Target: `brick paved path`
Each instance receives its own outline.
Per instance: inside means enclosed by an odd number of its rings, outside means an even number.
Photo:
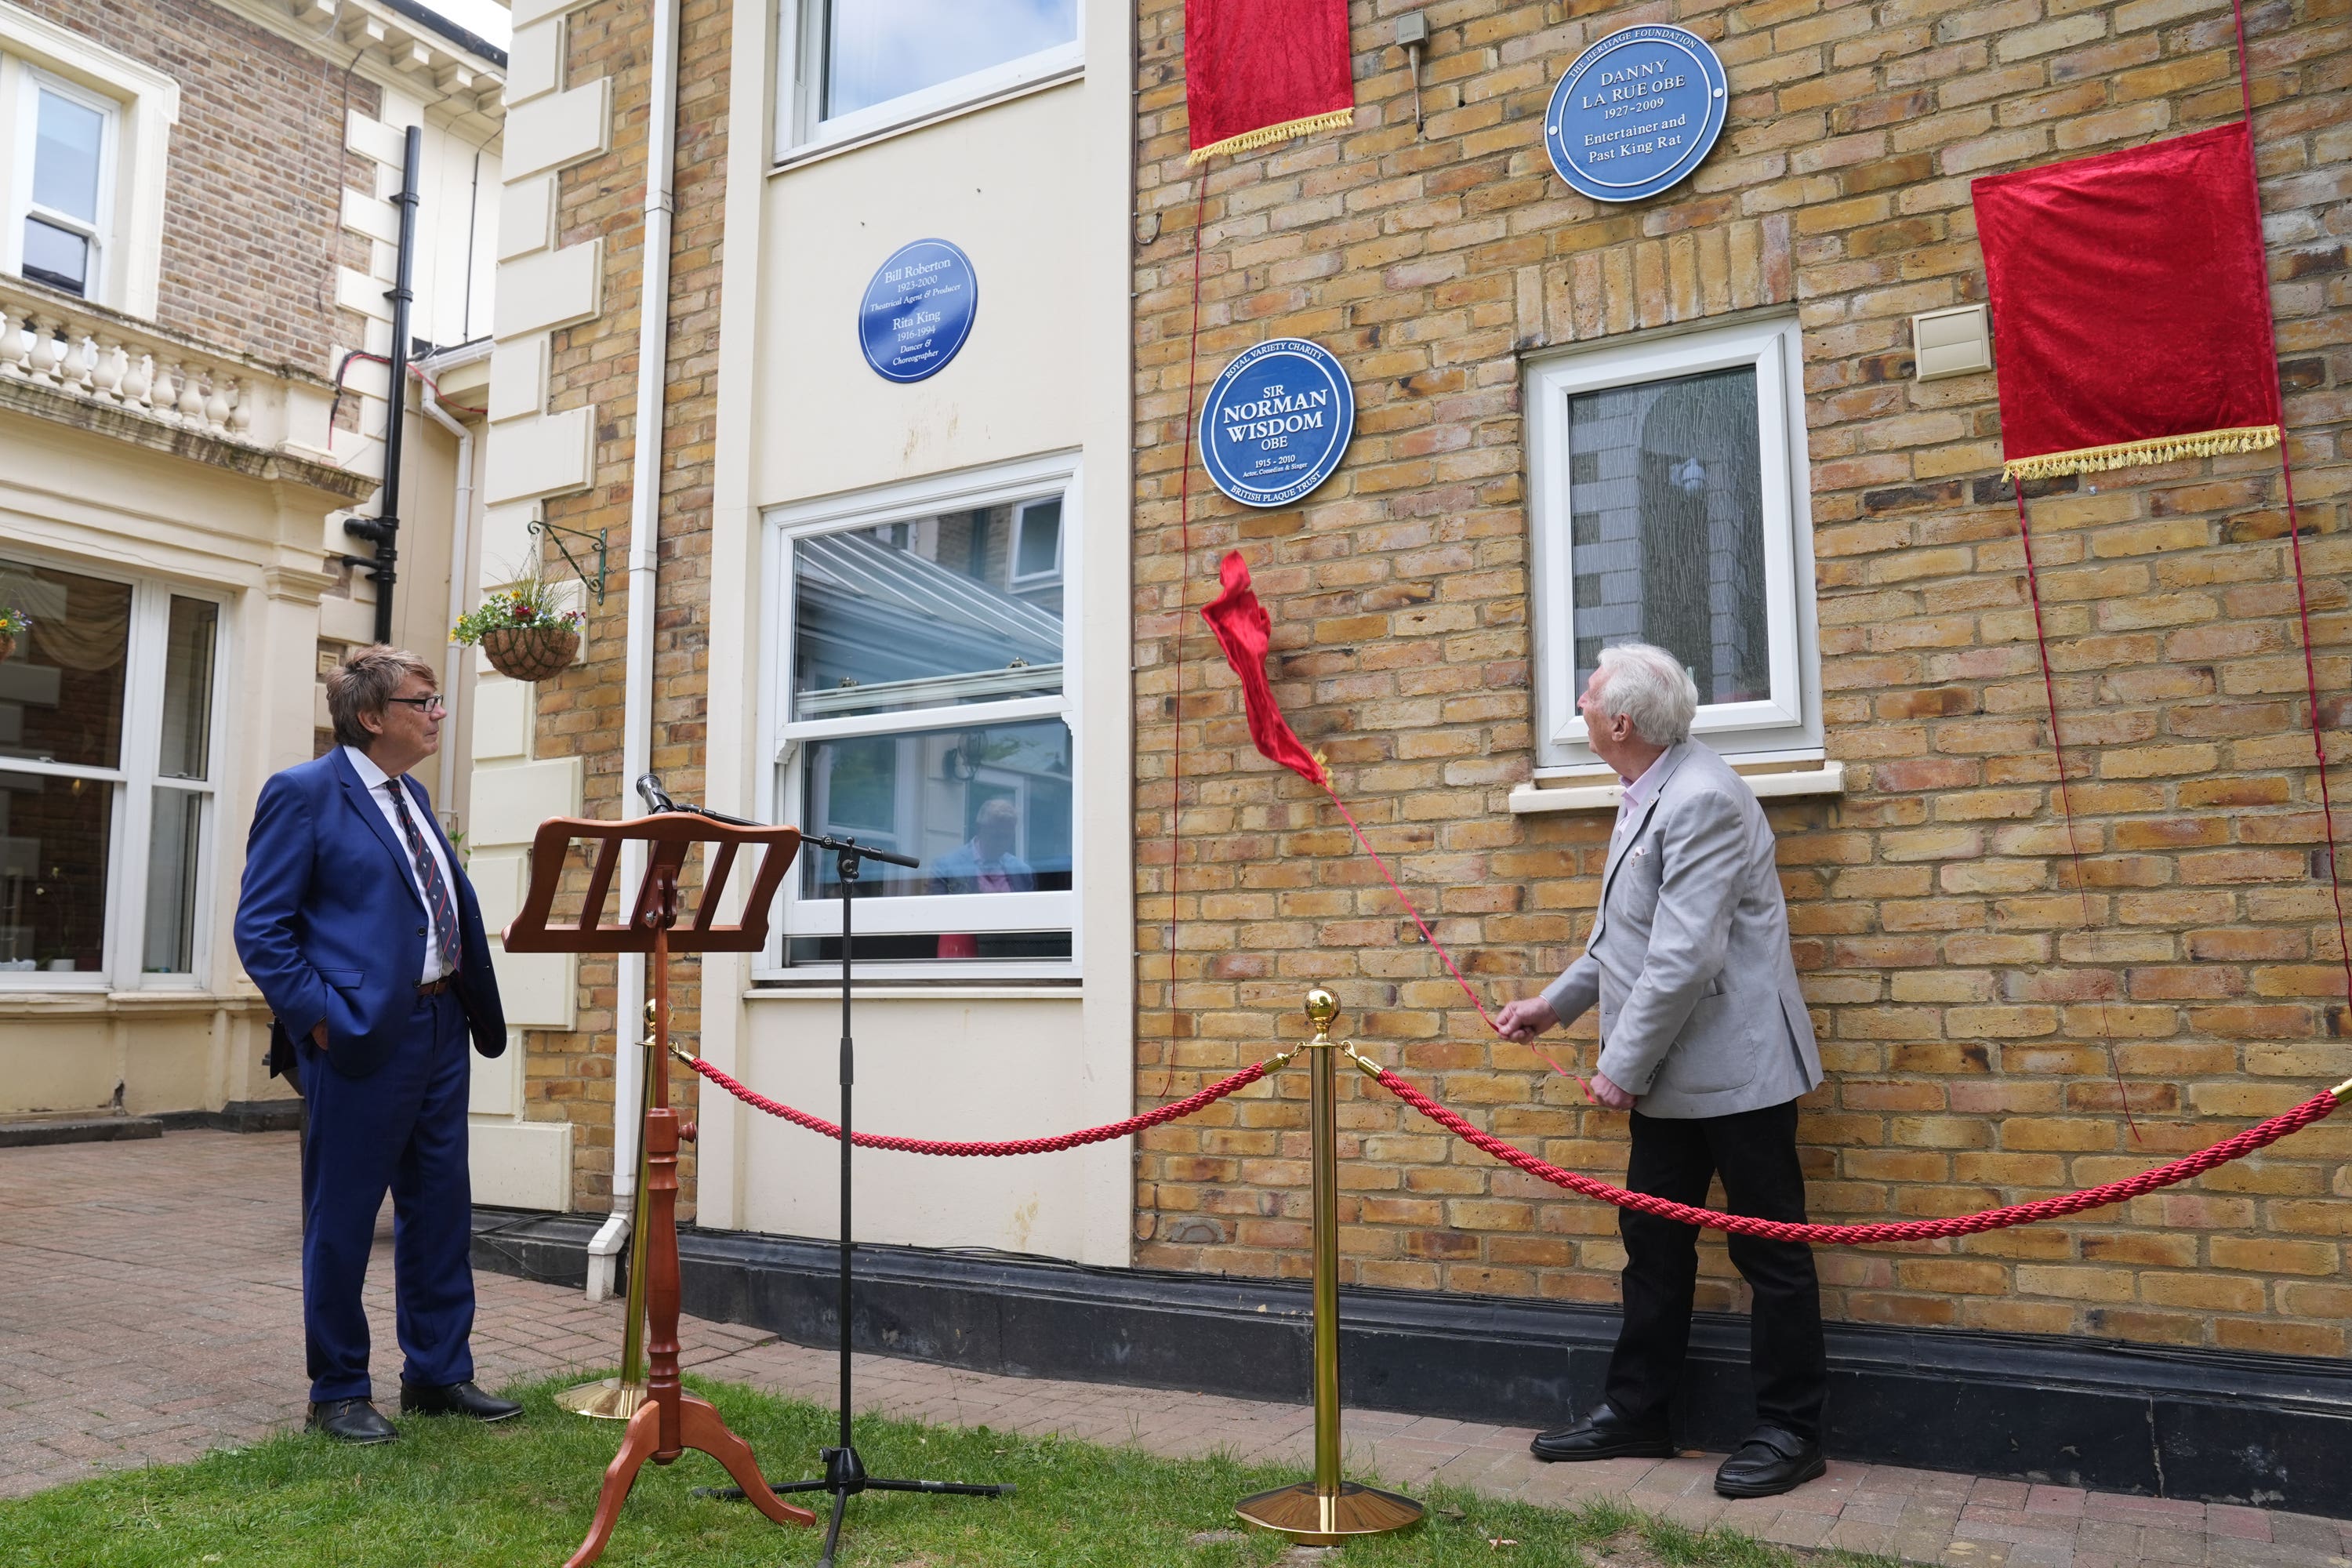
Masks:
[[[295,1136],[189,1131],[140,1142],[0,1150],[0,1496],[17,1495],[110,1468],[186,1460],[212,1447],[253,1441],[303,1415]],[[2133,1568],[2139,1564],[2209,1564],[2215,1568],[2352,1568],[2352,1522],[1848,1463],[1784,1499],[1728,1503],[1711,1493],[1714,1457],[1541,1467],[1527,1454],[1528,1431],[1372,1412],[1349,1414],[1349,1465],[1410,1489],[1433,1479],[1547,1504],[1611,1494],[1694,1525],[1721,1522],[1795,1547],[1832,1545],[1970,1568]],[[1066,1436],[1178,1457],[1222,1449],[1307,1466],[1312,1415],[1302,1407],[1115,1386],[998,1377],[884,1358],[860,1358],[863,1405],[895,1415]],[[485,1385],[613,1362],[620,1338],[616,1304],[589,1305],[572,1289],[483,1273],[475,1347]],[[824,1402],[835,1384],[833,1357],[746,1328],[686,1320],[687,1365],[702,1373]],[[370,1280],[378,1391],[396,1390],[387,1210]]]

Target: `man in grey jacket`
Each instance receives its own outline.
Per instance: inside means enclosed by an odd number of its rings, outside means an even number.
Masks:
[[[1731,1212],[1780,1220],[1805,1220],[1803,1179],[1795,1145],[1796,1099],[1822,1081],[1817,1047],[1792,961],[1771,829],[1751,788],[1710,750],[1689,738],[1697,696],[1688,671],[1664,649],[1634,643],[1606,648],[1580,701],[1592,750],[1626,781],[1587,952],[1539,995],[1510,1003],[1496,1021],[1505,1037],[1524,1043],[1599,1005],[1601,1049],[1591,1091],[1600,1104],[1631,1112],[1630,1189],[1702,1206],[1718,1173]],[[1696,1228],[1622,1209],[1623,1319],[1601,1406],[1570,1426],[1537,1436],[1531,1447],[1542,1460],[1670,1455],[1667,1411],[1686,1351],[1696,1272]],[[1818,1284],[1809,1247],[1734,1236],[1729,1255],[1753,1290],[1750,1362],[1759,1425],[1717,1471],[1716,1490],[1732,1498],[1778,1495],[1823,1472],[1819,1427],[1827,1378]]]

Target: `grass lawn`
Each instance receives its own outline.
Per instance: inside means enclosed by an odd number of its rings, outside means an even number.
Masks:
[[[44,1568],[556,1568],[580,1542],[621,1428],[564,1414],[551,1400],[572,1378],[521,1389],[523,1419],[491,1428],[457,1420],[405,1420],[397,1444],[357,1449],[295,1433],[183,1466],[127,1472],[0,1503],[0,1563]],[[1212,1459],[1173,1461],[1080,1443],[873,1418],[858,1423],[859,1451],[874,1473],[1014,1482],[1017,1494],[995,1500],[869,1493],[851,1501],[841,1563],[866,1568],[1266,1568],[1286,1551],[1285,1539],[1240,1526],[1230,1508],[1244,1494],[1300,1479],[1298,1473]],[[1349,1567],[1517,1563],[1521,1568],[1783,1568],[1796,1561],[1783,1552],[1720,1531],[1703,1535],[1622,1509],[1549,1510],[1437,1489],[1423,1496],[1432,1518],[1417,1530],[1348,1547],[1335,1561]],[[814,1563],[823,1528],[779,1528],[743,1504],[694,1498],[692,1489],[726,1483],[716,1461],[692,1452],[672,1468],[644,1469],[603,1561],[615,1568]],[[831,1413],[813,1405],[689,1379],[751,1444],[773,1479],[801,1475],[833,1433]]]

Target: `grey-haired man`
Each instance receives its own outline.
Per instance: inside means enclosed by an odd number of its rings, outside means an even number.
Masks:
[[[1795,1144],[1796,1099],[1822,1081],[1817,1047],[1793,964],[1771,829],[1751,788],[1709,749],[1689,739],[1697,694],[1687,670],[1666,650],[1633,643],[1605,649],[1580,702],[1592,749],[1627,784],[1606,859],[1600,903],[1585,953],[1539,995],[1510,1003],[1497,1019],[1504,1036],[1523,1043],[1599,1005],[1601,1049],[1591,1093],[1601,1104],[1631,1112],[1630,1189],[1699,1206],[1718,1173],[1733,1213],[1802,1222],[1805,1189]],[[1531,1448],[1543,1460],[1670,1455],[1667,1410],[1686,1352],[1696,1271],[1696,1228],[1622,1209],[1623,1319],[1601,1405],[1572,1426],[1538,1436]],[[1753,1290],[1750,1362],[1759,1424],[1717,1473],[1716,1490],[1732,1498],[1778,1495],[1823,1472],[1819,1432],[1827,1376],[1817,1279],[1808,1247],[1732,1237],[1729,1254]]]

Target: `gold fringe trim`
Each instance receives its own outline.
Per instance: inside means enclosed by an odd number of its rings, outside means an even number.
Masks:
[[[1352,125],[1355,110],[1350,107],[1264,127],[1193,150],[1188,156],[1188,165],[1195,164],[1217,154],[1246,152],[1284,140],[1328,129],[1343,128]]]
[[[2162,463],[2186,458],[2242,453],[2275,447],[2281,442],[2281,426],[2269,425],[2179,435],[2038,455],[2004,462],[2002,475],[2012,480],[2033,479]]]

